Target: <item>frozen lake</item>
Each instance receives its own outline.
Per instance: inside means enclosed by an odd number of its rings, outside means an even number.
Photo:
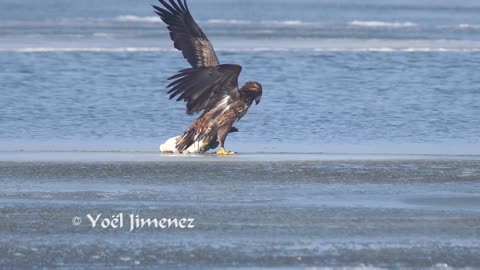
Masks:
[[[164,156],[154,153],[3,153],[0,157],[0,215],[0,247],[0,267],[11,269],[22,269],[32,267],[64,269],[152,269],[191,269],[260,268],[311,269],[318,267],[340,267],[368,269],[389,268],[459,269],[480,267],[480,195],[480,161],[478,157],[438,156],[296,155],[275,154],[241,155],[231,159],[212,156],[181,157]],[[143,228],[129,232],[128,217],[131,213],[146,218],[195,218],[194,229],[167,229]],[[93,228],[86,215],[109,217],[121,213],[125,214],[125,227],[114,229]],[[78,216],[83,220],[80,226],[73,226],[72,219]]]

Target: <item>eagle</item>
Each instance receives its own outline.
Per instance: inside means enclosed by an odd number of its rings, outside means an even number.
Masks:
[[[192,68],[183,69],[167,80],[173,81],[168,85],[170,98],[186,102],[186,114],[191,115],[201,113],[200,117],[177,139],[176,146],[179,152],[183,152],[196,142],[200,142],[209,149],[216,149],[220,144],[220,150],[215,154],[220,155],[233,155],[237,153],[225,150],[225,141],[229,133],[239,131],[232,125],[245,115],[254,101],[258,106],[262,95],[262,85],[257,82],[247,82],[239,89],[238,80],[242,67],[236,64],[220,64],[213,47],[206,35],[194,20],[189,10],[186,0],[159,0],[160,6],[153,5],[154,11],[167,26],[175,48],[181,51],[184,57],[190,64]]]

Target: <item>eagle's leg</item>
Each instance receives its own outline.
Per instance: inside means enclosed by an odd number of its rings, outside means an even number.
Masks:
[[[229,151],[225,150],[224,146],[226,138],[231,129],[231,127],[227,127],[229,128],[223,128],[219,130],[218,135],[218,140],[220,144],[220,149],[217,153],[216,151],[216,155],[234,155],[238,153],[231,151]]]

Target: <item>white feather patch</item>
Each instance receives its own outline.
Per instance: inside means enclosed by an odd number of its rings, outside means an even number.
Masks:
[[[228,105],[230,101],[230,97],[228,96],[226,96],[218,103],[217,108],[219,109],[223,109],[223,113],[224,112],[228,109],[229,109],[230,106]]]
[[[176,148],[177,140],[181,138],[181,136],[177,136],[171,138],[167,140],[164,144],[160,145],[160,152],[165,153],[173,153],[178,154],[181,152]],[[201,154],[209,150],[206,148],[207,144],[201,141],[199,143],[198,141],[193,144],[186,150],[181,154]]]

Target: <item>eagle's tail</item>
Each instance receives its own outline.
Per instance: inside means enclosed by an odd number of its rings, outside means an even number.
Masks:
[[[191,145],[195,143],[196,138],[196,133],[195,129],[189,128],[188,130],[184,132],[184,133],[177,141],[177,149],[181,152],[182,152],[188,149]]]

